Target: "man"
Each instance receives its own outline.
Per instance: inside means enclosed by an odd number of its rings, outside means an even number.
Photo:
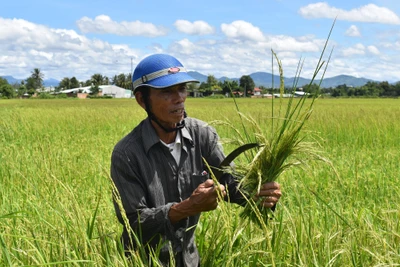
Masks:
[[[194,240],[195,227],[202,212],[213,210],[218,206],[218,191],[230,202],[244,204],[243,197],[237,189],[237,183],[231,175],[225,173],[219,181],[218,189],[210,177],[203,159],[211,166],[218,167],[225,157],[218,141],[218,136],[214,129],[198,119],[186,117],[185,109],[186,89],[187,83],[198,81],[189,76],[181,63],[173,56],[162,54],[155,54],[143,59],[136,67],[132,78],[136,101],[149,115],[114,147],[111,162],[111,175],[119,194],[129,222],[129,228],[124,223],[119,205],[115,204],[117,216],[124,227],[122,238],[126,249],[131,249],[137,246],[129,237],[128,229],[131,228],[139,238],[141,243],[153,248],[162,243],[159,259],[162,263],[168,264],[170,255],[174,255],[176,266],[199,266],[199,256]],[[280,186],[276,183],[268,183],[263,186],[259,196],[264,198],[264,206],[271,208],[277,203],[281,195]]]

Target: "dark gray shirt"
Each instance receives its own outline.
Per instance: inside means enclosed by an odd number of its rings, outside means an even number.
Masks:
[[[200,215],[191,216],[173,225],[169,221],[168,213],[171,206],[189,197],[199,184],[204,182],[210,176],[205,172],[207,168],[203,162],[203,156],[210,166],[218,166],[225,157],[221,146],[218,142],[218,136],[214,129],[202,121],[191,118],[185,118],[185,127],[181,129],[182,146],[181,157],[178,165],[166,146],[161,143],[159,138],[148,117],[143,121],[116,145],[112,154],[111,165],[111,175],[119,194],[131,228],[140,236],[142,244],[149,244],[152,248],[161,242],[165,242],[160,254],[160,261],[164,263],[168,262],[170,257],[169,247],[172,247],[176,260],[177,266],[199,266],[199,256],[194,240],[194,231]],[[231,175],[224,175],[220,182],[228,186],[229,197],[231,202],[241,203],[243,199],[236,189],[237,184]],[[136,244],[130,244],[126,227],[124,226],[123,240],[126,248],[131,247],[135,248]],[[118,219],[124,225],[119,207],[114,200]]]

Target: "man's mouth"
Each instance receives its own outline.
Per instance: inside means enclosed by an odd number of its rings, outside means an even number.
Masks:
[[[178,114],[183,113],[184,109],[175,109],[177,110],[173,110],[169,113],[175,114]]]

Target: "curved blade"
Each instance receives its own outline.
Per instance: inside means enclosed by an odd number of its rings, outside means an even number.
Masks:
[[[241,146],[237,148],[228,155],[220,164],[218,168],[213,168],[213,172],[216,178],[219,180],[224,173],[223,170],[223,168],[229,166],[232,161],[242,153],[248,150],[259,146],[259,144],[257,143],[250,143]]]
[[[226,167],[237,157],[242,153],[248,150],[259,146],[259,144],[257,143],[250,143],[241,146],[237,148],[228,155],[221,163],[219,167],[220,168]]]

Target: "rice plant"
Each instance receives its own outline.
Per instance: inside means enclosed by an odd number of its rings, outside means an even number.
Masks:
[[[311,94],[306,92],[301,98],[296,101],[294,93],[297,87],[297,83],[305,60],[299,62],[296,74],[296,78],[292,88],[293,92],[287,101],[287,105],[284,105],[286,101],[283,98],[285,88],[282,64],[275,52],[271,49],[273,62],[274,57],[278,65],[280,80],[280,89],[279,105],[276,109],[272,100],[272,113],[269,119],[269,128],[265,129],[265,121],[258,121],[250,116],[240,112],[237,102],[235,101],[236,108],[240,117],[244,134],[242,135],[239,130],[236,130],[236,137],[229,141],[241,146],[254,142],[258,143],[258,149],[256,151],[244,152],[246,156],[245,160],[236,165],[234,169],[225,167],[224,171],[229,172],[239,178],[239,186],[247,202],[241,216],[249,218],[263,227],[267,226],[268,221],[271,216],[271,209],[262,206],[262,199],[257,197],[263,184],[277,180],[280,175],[288,169],[295,166],[307,166],[308,160],[321,160],[325,162],[330,162],[321,155],[317,142],[305,134],[303,130],[313,111],[313,106],[319,95],[318,91]],[[323,73],[320,83],[325,74],[332,52],[326,62],[322,60],[333,26],[332,27],[311,80],[310,85],[312,85],[318,74],[323,68]],[[213,122],[215,123],[224,124],[232,129],[237,127],[229,122]]]

